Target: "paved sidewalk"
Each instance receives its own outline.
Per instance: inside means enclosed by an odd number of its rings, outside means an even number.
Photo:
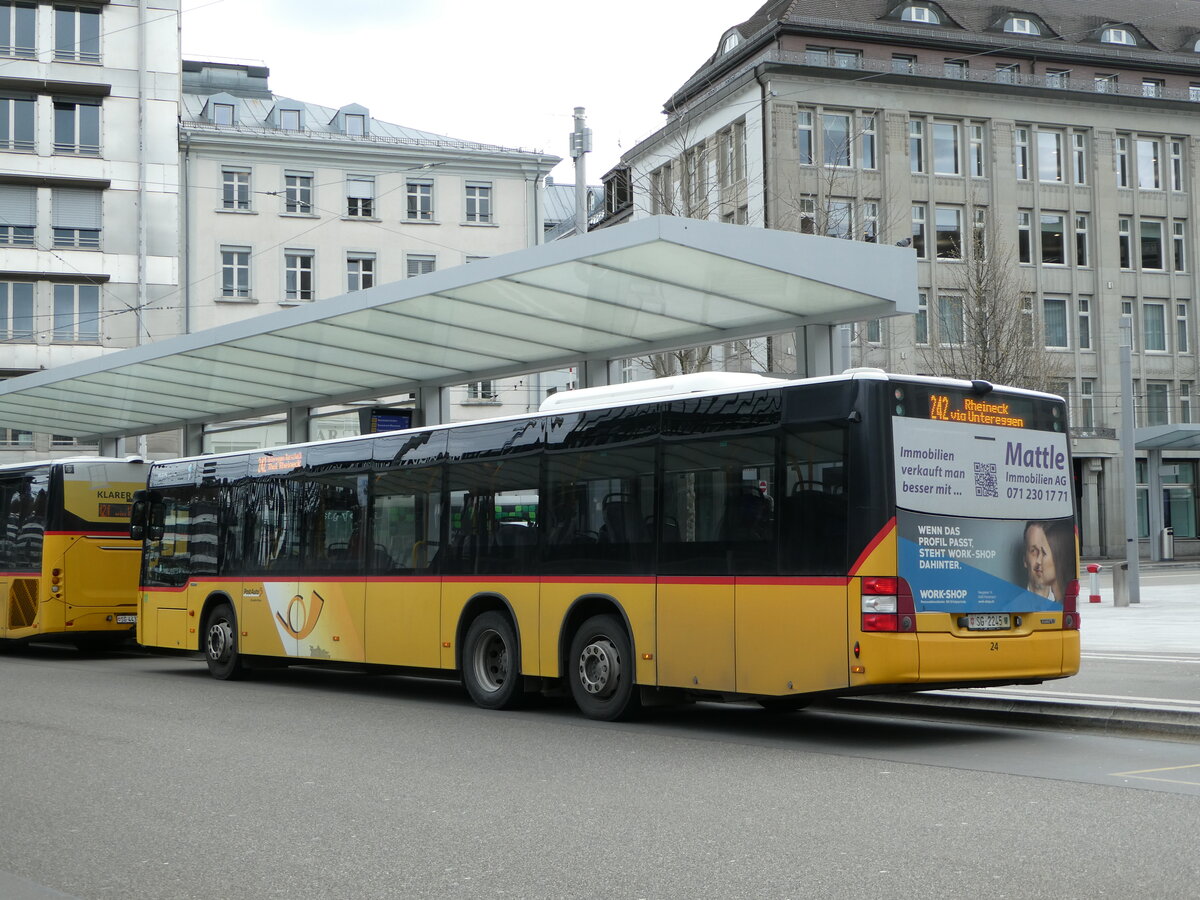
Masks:
[[[1101,603],[1089,603],[1088,577],[1084,566],[1079,605],[1081,620],[1081,645],[1084,653],[1111,652],[1140,652],[1200,654],[1200,563],[1160,564],[1144,564],[1142,572],[1152,571],[1157,575],[1167,571],[1178,577],[1178,583],[1167,585],[1149,585],[1143,580],[1140,587],[1140,603],[1122,607],[1115,606],[1112,582],[1112,562],[1102,562],[1100,581]]]

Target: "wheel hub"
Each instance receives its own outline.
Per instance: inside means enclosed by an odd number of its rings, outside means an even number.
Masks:
[[[477,682],[488,691],[496,691],[501,689],[509,678],[509,654],[507,645],[497,632],[490,631],[480,636],[477,643],[474,658],[474,666]]]
[[[208,657],[215,661],[221,661],[229,656],[233,641],[232,629],[227,621],[221,620],[214,623],[210,628],[208,634]]]
[[[620,678],[621,668],[619,655],[614,644],[606,638],[598,638],[583,648],[579,661],[579,676],[580,682],[586,692],[599,697],[609,696],[615,690]]]

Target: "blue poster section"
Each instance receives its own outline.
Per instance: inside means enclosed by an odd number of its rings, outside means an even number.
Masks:
[[[899,573],[911,587],[916,610],[958,613],[981,612],[1026,612],[1061,609],[1061,597],[1066,584],[1075,577],[1073,520],[1050,522],[1027,522],[1023,520],[985,520],[933,515],[900,510],[897,514]],[[1043,544],[1050,551],[1045,533],[1070,529],[1070,551],[1063,546],[1057,559],[1049,552],[1038,553]]]

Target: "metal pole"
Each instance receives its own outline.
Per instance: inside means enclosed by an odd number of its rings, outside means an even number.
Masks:
[[[576,233],[580,235],[588,233],[588,215],[586,165],[585,154],[591,150],[591,130],[585,127],[585,107],[575,107],[574,112],[574,130],[570,136],[571,155],[575,163]]]
[[[1122,486],[1126,540],[1127,590],[1128,602],[1132,604],[1140,603],[1138,532],[1136,501],[1136,471],[1134,425],[1135,414],[1133,396],[1131,351],[1132,323],[1127,319],[1122,322],[1122,344],[1120,348],[1120,358],[1122,393],[1121,439],[1122,453]]]

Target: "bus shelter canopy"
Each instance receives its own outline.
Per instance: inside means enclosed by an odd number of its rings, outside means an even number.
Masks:
[[[1177,451],[1200,450],[1200,424],[1174,424],[1142,427],[1135,429],[1135,447],[1140,450],[1166,450]]]
[[[659,216],[276,312],[0,382],[0,424],[13,428],[90,438],[132,435],[403,393],[780,332],[807,325],[831,325],[916,311],[916,262],[911,249],[675,217]]]

